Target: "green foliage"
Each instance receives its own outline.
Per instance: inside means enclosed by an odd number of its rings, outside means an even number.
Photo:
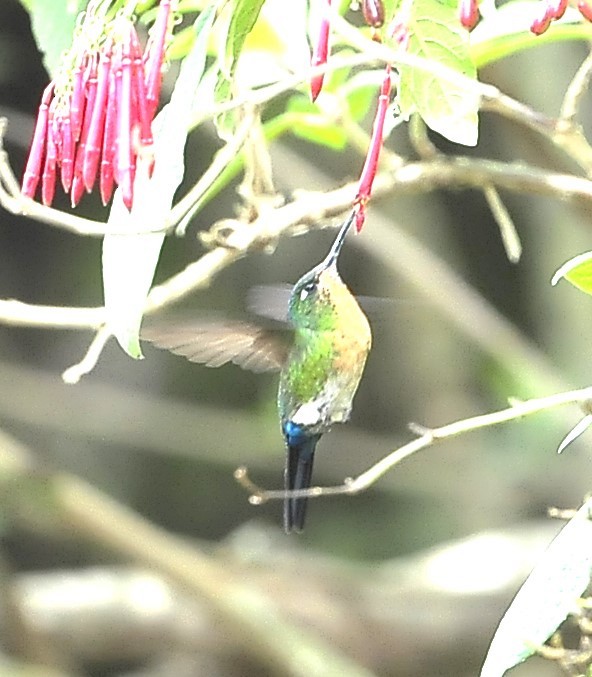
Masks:
[[[87,0],[20,0],[31,16],[31,24],[34,36],[38,46],[43,55],[43,62],[50,76],[55,76],[60,64],[62,53],[69,48],[72,42],[72,36],[79,12],[87,6]]]
[[[402,115],[407,116],[415,112],[419,113],[428,126],[452,141],[471,146],[476,145],[478,136],[478,119],[479,99],[464,87],[447,79],[440,74],[405,65],[400,67],[400,78],[398,102]],[[468,32],[459,24],[455,2],[442,3],[437,0],[415,0],[411,6],[406,23],[409,33],[408,53],[447,67],[461,75],[476,80],[476,69],[470,57]]]
[[[347,132],[333,120],[322,113],[317,105],[311,102],[308,97],[298,94],[290,98],[287,108],[287,113],[293,115],[295,123],[291,129],[294,135],[309,142],[318,144],[336,150],[342,150],[346,147],[348,140]]]
[[[555,285],[560,279],[564,278],[577,288],[589,294],[592,294],[592,252],[585,252],[571,259],[561,266],[552,277],[551,284]]]
[[[218,56],[219,75],[215,91],[215,97],[217,101],[226,101],[230,96],[232,89],[232,84],[237,62],[248,34],[250,33],[259,15],[264,0],[233,0],[225,11],[230,12],[230,17],[223,47]],[[235,117],[231,112],[218,116],[216,121],[220,137],[225,138],[235,130]]]
[[[592,24],[581,20],[579,12],[568,9],[563,19],[554,23],[552,29],[539,36],[534,35],[528,28],[539,3],[531,0],[517,0],[505,4],[487,13],[471,33],[470,54],[477,68],[482,67],[526,50],[555,43],[573,40],[590,40],[592,36]]]

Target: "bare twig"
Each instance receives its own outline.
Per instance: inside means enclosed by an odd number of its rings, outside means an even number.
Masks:
[[[560,111],[560,119],[570,123],[574,123],[582,97],[587,90],[592,74],[592,51],[581,65],[568,87],[565,94]]]
[[[102,352],[108,340],[113,335],[105,325],[99,328],[86,353],[82,360],[78,363],[70,367],[63,372],[62,377],[63,381],[68,384],[75,384],[79,382],[82,377],[90,372],[95,367]]]
[[[211,163],[194,186],[189,191],[172,209],[168,221],[171,227],[180,224],[179,231],[183,235],[187,224],[197,209],[200,201],[223,171],[241,150],[248,136],[253,123],[253,110],[243,120],[230,141],[215,154]]]
[[[515,225],[496,188],[490,185],[483,188],[483,192],[492,213],[499,227],[501,237],[508,259],[512,263],[518,263],[521,257],[522,251],[522,245]]]
[[[233,228],[223,243],[161,284],[153,288],[148,297],[146,313],[152,313],[176,303],[197,290],[206,287],[219,272],[254,249],[267,249],[273,246],[279,237],[299,225],[306,224],[311,228],[325,225],[328,218],[339,215],[350,207],[357,188],[356,182],[328,192],[300,192],[292,202],[264,214],[250,224],[233,221]],[[390,195],[425,192],[445,186],[482,188],[491,184],[519,192],[531,192],[592,201],[592,181],[569,175],[546,172],[529,166],[460,157],[453,159],[438,157],[430,161],[413,163],[379,173],[375,179],[373,192],[374,198]],[[98,329],[104,322],[104,308],[58,308],[31,305],[12,300],[0,300],[0,323],[25,325],[40,327]],[[470,322],[460,322],[460,328],[474,339],[476,330],[485,340],[478,343],[493,355],[497,354],[494,344],[500,330],[511,344],[518,347],[518,353],[529,353],[522,350],[523,341],[515,336],[516,332],[503,330],[497,319],[492,325],[498,329],[491,331],[491,322],[477,323],[473,317]],[[382,243],[374,252],[377,256],[384,256],[385,246],[394,235],[392,229],[378,237],[376,241]],[[438,297],[430,284],[432,302],[437,303]],[[451,299],[457,297],[448,293],[446,301],[447,308]],[[372,248],[376,244],[374,240],[367,240],[366,245]],[[99,358],[93,348],[93,359]],[[541,373],[546,373],[546,369],[541,364]],[[540,363],[535,354],[533,363]],[[398,241],[397,249],[405,245]],[[477,305],[468,299],[470,307]],[[487,332],[481,331],[486,326],[490,328]],[[478,303],[477,312],[482,307],[482,303]],[[430,269],[436,270],[431,262]]]
[[[251,223],[234,222],[235,229],[222,246],[217,247],[162,284],[154,287],[148,297],[147,313],[153,312],[179,301],[195,291],[208,285],[216,274],[251,250],[266,249],[280,237],[301,224],[305,224],[310,228],[326,227],[326,220],[341,214],[350,207],[358,182],[353,182],[327,192],[300,192],[292,202],[277,208]],[[559,197],[563,200],[581,200],[592,203],[592,182],[587,179],[567,174],[549,172],[521,163],[508,163],[464,157],[452,158],[438,157],[430,161],[409,163],[401,167],[380,172],[374,183],[373,198],[424,193],[443,187],[481,189],[489,185],[519,193],[530,193]],[[0,323],[12,325],[72,329],[96,329],[104,323],[104,309],[100,307],[69,308],[33,305],[10,299],[0,299]]]
[[[235,478],[250,494],[249,501],[254,504],[260,504],[272,499],[283,499],[287,496],[294,497],[312,497],[347,494],[357,494],[367,489],[403,460],[423,449],[433,446],[436,442],[458,436],[472,431],[490,427],[569,404],[583,404],[592,399],[592,386],[582,389],[565,392],[522,402],[513,402],[511,407],[499,411],[464,419],[433,429],[413,424],[412,429],[420,434],[418,438],[393,451],[356,478],[347,478],[342,485],[323,487],[316,486],[309,489],[292,491],[278,490],[267,490],[259,487],[249,478],[247,470],[243,465],[235,471]]]
[[[98,329],[104,321],[104,309],[100,307],[95,308],[51,306],[31,304],[12,299],[0,299],[0,323],[11,326],[24,326],[37,328],[58,329]]]

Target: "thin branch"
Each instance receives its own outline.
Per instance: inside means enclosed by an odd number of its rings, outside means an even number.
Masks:
[[[183,235],[187,224],[199,206],[200,201],[224,170],[242,149],[249,134],[253,122],[254,112],[250,112],[241,123],[230,141],[215,154],[209,166],[197,182],[189,191],[172,209],[169,216],[168,222],[171,227],[181,223],[179,232]]]
[[[218,233],[214,239],[220,244],[183,270],[152,289],[148,297],[147,313],[154,312],[179,301],[199,289],[206,287],[219,272],[252,250],[266,250],[274,246],[278,238],[304,223],[311,229],[326,227],[328,219],[338,216],[350,208],[358,183],[353,182],[327,192],[299,192],[293,201],[264,214],[251,223],[231,222],[230,234],[221,243]],[[373,199],[389,196],[427,193],[438,188],[474,188],[482,190],[486,186],[494,186],[515,192],[546,195],[564,200],[582,200],[592,203],[592,181],[572,175],[549,172],[526,164],[508,163],[464,157],[448,158],[439,156],[429,161],[409,163],[400,167],[379,172],[374,182]],[[96,329],[104,323],[104,307],[56,308],[0,299],[0,324],[67,329]]]
[[[521,257],[522,251],[522,245],[515,225],[496,188],[490,185],[483,188],[483,192],[492,214],[498,225],[502,242],[504,246],[508,260],[512,263],[518,263]]]
[[[88,329],[97,329],[104,323],[104,310],[101,306],[96,308],[50,306],[25,303],[14,299],[0,299],[0,323],[11,326],[24,326],[36,328],[55,329],[77,329],[81,330]]]
[[[511,407],[494,412],[460,420],[434,429],[412,424],[411,428],[421,436],[393,451],[356,478],[347,478],[342,485],[323,487],[318,486],[303,490],[288,491],[282,490],[267,490],[259,487],[251,481],[246,468],[242,466],[235,471],[235,478],[250,494],[249,501],[254,504],[261,504],[269,500],[283,499],[287,496],[294,497],[312,497],[347,494],[357,494],[367,489],[406,458],[441,441],[477,430],[487,428],[569,404],[585,404],[592,399],[592,387],[565,392],[522,402],[513,402]]]
[[[560,120],[573,123],[577,114],[582,97],[588,89],[589,82],[592,75],[592,51],[583,62],[570,83],[566,91],[560,110]]]
[[[106,326],[102,326],[97,332],[90,345],[85,355],[81,361],[65,370],[62,375],[63,381],[68,384],[77,384],[83,376],[89,373],[96,365],[104,347],[112,334]]]

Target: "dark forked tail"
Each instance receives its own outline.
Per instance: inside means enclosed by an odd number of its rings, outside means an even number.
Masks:
[[[309,488],[311,484],[315,447],[321,435],[315,435],[309,436],[300,431],[297,435],[286,434],[287,446],[287,457],[284,477],[286,490],[295,490]],[[304,526],[308,498],[286,498],[284,502],[284,528],[286,533],[301,532]]]

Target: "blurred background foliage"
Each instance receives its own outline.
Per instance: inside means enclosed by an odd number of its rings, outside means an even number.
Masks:
[[[231,366],[211,371],[146,346],[144,361],[133,362],[112,342],[93,373],[76,386],[63,385],[59,374],[86,351],[90,333],[3,328],[0,334],[0,425],[30,448],[40,468],[77,474],[164,528],[240,561],[251,561],[297,583],[299,577],[316,576],[326,560],[352,571],[347,592],[356,600],[381,566],[483,530],[525,528],[544,518],[548,506],[574,507],[590,489],[589,435],[584,436],[559,458],[555,453],[559,441],[579,416],[577,409],[549,413],[450,440],[407,460],[364,494],[311,501],[306,532],[299,538],[282,537],[280,502],[253,507],[231,474],[242,463],[261,486],[280,487],[284,453],[275,413],[276,377],[243,372]],[[506,406],[508,396],[531,397],[591,384],[589,351],[592,304],[566,283],[551,289],[549,278],[565,260],[590,247],[590,207],[531,195],[503,194],[525,246],[519,265],[508,263],[495,223],[480,192],[437,190],[429,193],[380,200],[371,206],[364,232],[346,246],[339,269],[354,292],[400,300],[375,322],[373,348],[349,424],[324,437],[317,453],[316,482],[331,485],[360,472],[411,437],[408,421],[433,426]],[[91,306],[101,304],[100,243],[0,212],[0,296],[36,303]],[[454,326],[457,300],[451,295],[444,313],[399,273],[400,260],[379,264],[365,246],[381,228],[396,229],[439,258],[533,343],[558,379],[552,383],[538,371],[495,362]],[[16,0],[0,2],[0,114],[8,118],[7,148],[18,175],[22,171],[39,95],[47,79],[31,34],[27,15]],[[281,240],[272,256],[256,252],[222,272],[207,290],[194,295],[179,312],[192,315],[215,310],[234,317],[244,314],[246,289],[256,284],[292,282],[324,256],[333,234],[321,231]],[[499,616],[513,593],[507,589],[485,613],[475,639],[470,629],[442,658],[422,637],[422,624],[411,630],[401,617],[399,630],[360,660],[380,675],[475,675]],[[98,549],[43,521],[43,506],[32,503],[29,517],[17,521],[8,510],[0,523],[0,557],[14,574],[117,563],[108,550]],[[479,78],[552,117],[557,114],[565,86],[587,54],[586,44],[570,43],[533,49],[483,69]],[[358,175],[362,158],[353,152],[333,152],[287,136],[271,148],[276,182],[282,192],[330,187]],[[558,171],[575,172],[563,155],[526,130],[491,113],[481,113],[479,148],[463,150],[470,155],[529,162]],[[202,210],[184,238],[167,240],[156,278],[162,281],[203,253],[196,232],[234,213],[236,197],[233,186]],[[179,650],[172,663],[154,661],[151,669],[109,657],[77,665],[80,674],[265,674],[243,657],[236,665],[184,663]],[[187,164],[195,181],[218,146],[213,130],[204,125],[190,139]],[[438,615],[437,593],[407,602],[408,608]],[[411,153],[404,127],[389,138],[388,147],[404,155]],[[92,218],[105,218],[96,195],[83,201],[82,212]],[[516,675],[560,674],[536,661],[517,670]],[[356,628],[356,602],[342,607],[340,623]],[[586,95],[580,120],[590,133],[590,97]],[[393,646],[406,645],[414,659],[401,663]],[[373,600],[375,614],[389,613],[387,597]],[[434,134],[430,136],[443,153],[459,150]],[[421,274],[438,286],[439,279],[428,266]],[[56,206],[67,208],[61,195]]]

